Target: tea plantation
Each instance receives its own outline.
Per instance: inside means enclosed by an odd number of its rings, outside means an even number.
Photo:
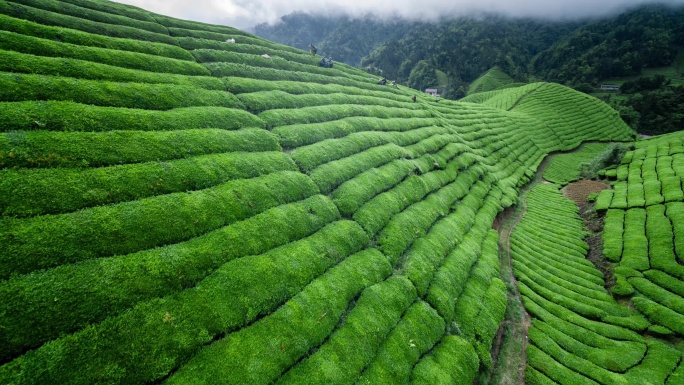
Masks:
[[[272,43],[233,28],[175,19],[121,4],[99,0],[0,0],[0,384],[224,383],[229,384],[470,384],[493,365],[491,348],[506,310],[506,287],[501,278],[497,232],[491,228],[498,214],[518,201],[520,188],[530,181],[543,159],[551,152],[573,150],[586,141],[633,141],[634,135],[614,110],[596,99],[557,84],[539,83],[470,95],[466,101],[438,101],[405,87],[380,86],[371,75],[340,63],[325,69],[311,53]],[[529,215],[513,235],[514,267],[527,310],[536,317],[529,334],[528,380],[540,384],[680,384],[684,375],[681,353],[663,340],[683,335],[684,211],[679,156],[684,154],[684,135],[638,143],[613,173],[618,179],[614,192],[602,194],[597,202],[606,212],[606,256],[619,264],[614,293],[631,297],[635,310],[621,305],[603,288],[603,275],[585,260],[584,230],[572,207],[551,184],[530,192]]]

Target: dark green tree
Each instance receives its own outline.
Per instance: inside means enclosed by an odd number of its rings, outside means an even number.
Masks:
[[[423,90],[427,88],[434,87],[436,88],[438,85],[438,80],[436,75],[435,70],[427,61],[421,59],[411,71],[409,76],[407,85],[412,88],[419,90]]]

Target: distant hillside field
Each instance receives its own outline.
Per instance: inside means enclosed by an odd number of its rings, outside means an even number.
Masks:
[[[486,376],[496,362],[491,351],[507,311],[507,286],[502,279],[495,219],[504,209],[513,206],[547,154],[575,149],[585,141],[632,142],[636,136],[612,108],[597,99],[558,84],[542,82],[470,95],[466,101],[435,100],[411,88],[377,85],[377,78],[349,65],[319,66],[320,56],[271,42],[229,27],[186,21],[103,0],[0,0],[0,332],[0,384],[405,384],[469,384]],[[529,376],[539,384],[642,384],[644,378],[657,378],[658,384],[675,385],[682,376],[681,352],[660,338],[682,338],[677,278],[681,264],[676,207],[684,199],[675,193],[677,143],[647,169],[647,155],[662,155],[658,150],[637,148],[614,172],[622,182],[628,159],[643,159],[643,181],[629,179],[628,187],[644,182],[644,204],[633,206],[642,213],[625,214],[625,223],[660,228],[624,240],[624,256],[609,255],[625,269],[619,288],[633,287],[635,310],[620,305],[604,289],[599,272],[583,261],[582,224],[553,186],[542,189],[531,215],[553,214],[551,219],[529,219],[516,240],[515,273],[524,285],[525,307],[539,316],[530,332]],[[670,278],[658,276],[656,262],[628,249],[643,250],[645,243],[665,264]],[[598,197],[603,209],[627,211],[617,186],[613,198]],[[623,234],[605,233],[615,249]],[[656,234],[663,225],[673,246]],[[656,185],[662,186],[662,200],[651,197]],[[651,187],[648,172],[656,170],[659,178]],[[578,334],[570,324],[580,325],[588,331]]]
[[[480,92],[491,91],[511,83],[515,81],[499,67],[496,66],[491,69],[473,81],[470,85],[468,91],[468,95]]]

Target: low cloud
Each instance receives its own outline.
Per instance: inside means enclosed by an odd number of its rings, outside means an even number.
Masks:
[[[477,13],[497,13],[517,17],[529,17],[562,20],[609,15],[640,4],[657,3],[672,5],[684,5],[684,0],[520,0],[516,1],[504,0],[481,0],[476,2],[466,0],[291,0],[120,0],[118,2],[137,6],[153,12],[184,19],[231,26],[242,29],[247,29],[262,22],[275,23],[282,16],[296,11],[320,15],[346,15],[357,17],[370,15],[387,20],[399,18],[414,20],[435,20],[441,18],[467,15]]]

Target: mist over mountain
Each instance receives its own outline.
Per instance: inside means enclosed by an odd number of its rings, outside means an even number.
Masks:
[[[684,39],[684,7],[672,7],[665,5],[647,5],[628,10],[618,15],[574,21],[556,21],[488,15],[462,17],[434,22],[423,22],[403,20],[381,21],[374,17],[355,19],[348,17],[323,17],[300,13],[285,16],[276,24],[260,24],[253,29],[255,33],[270,40],[304,49],[311,43],[316,44],[321,54],[332,55],[336,60],[363,67],[370,71],[419,89],[437,85],[412,81],[412,79],[429,79],[433,83],[436,76],[424,76],[424,72],[433,73],[437,71],[446,74],[447,84],[442,85],[444,95],[453,98],[462,97],[470,82],[494,66],[498,66],[517,81],[525,82],[536,79],[548,80],[570,85],[585,83],[595,83],[606,77],[638,74],[642,68],[667,65],[673,61]]]
[[[622,12],[628,8],[643,4],[661,3],[672,5],[683,5],[684,0],[556,0],[552,1],[538,0],[520,0],[513,2],[506,0],[488,0],[475,2],[464,0],[445,1],[441,0],[378,0],[374,1],[358,0],[291,0],[287,1],[275,0],[147,0],[116,0],[119,2],[134,5],[170,16],[216,24],[221,24],[247,30],[260,23],[276,24],[281,16],[296,13],[305,13],[319,19],[346,17],[362,19],[370,15],[380,20],[388,21],[399,19],[429,22],[487,13],[495,13],[509,17],[530,18],[549,20],[574,20],[593,17],[601,17]]]

